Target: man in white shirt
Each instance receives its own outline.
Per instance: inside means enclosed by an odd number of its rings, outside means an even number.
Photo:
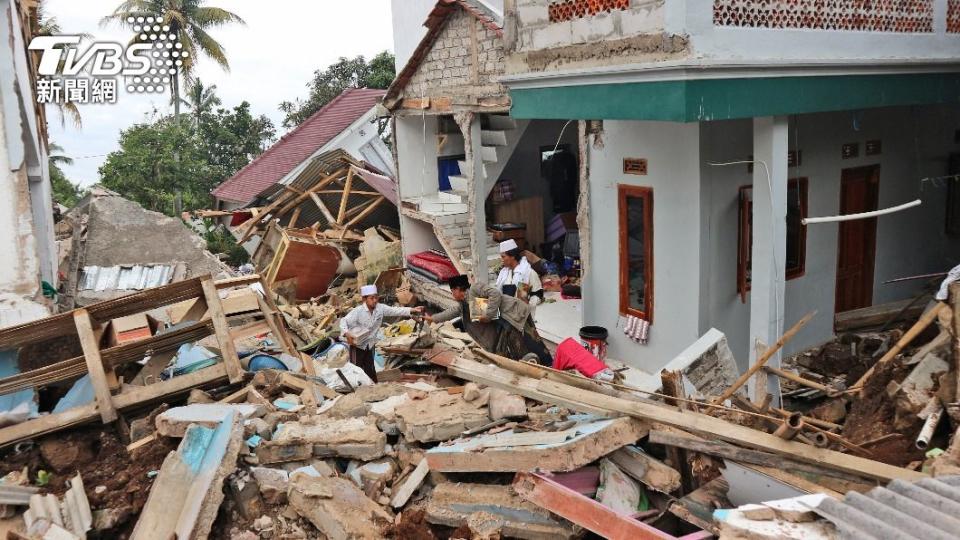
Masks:
[[[529,304],[531,317],[535,317],[536,308],[543,300],[543,287],[538,275],[513,239],[509,239],[500,243],[499,247],[501,260],[503,265],[497,277],[496,286],[504,294],[516,297]]]
[[[340,321],[341,337],[349,344],[351,362],[358,366],[376,383],[377,379],[374,360],[374,355],[378,332],[382,324],[384,317],[408,317],[414,314],[424,312],[422,307],[411,308],[391,306],[380,304],[376,285],[366,285],[361,287],[362,303],[354,308]]]

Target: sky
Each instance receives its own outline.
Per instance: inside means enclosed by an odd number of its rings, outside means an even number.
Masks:
[[[196,74],[206,85],[215,84],[223,106],[231,107],[245,100],[250,102],[253,115],[265,114],[273,120],[279,135],[284,131],[281,125],[283,115],[277,107],[281,101],[307,97],[307,84],[315,70],[325,68],[340,57],[373,56],[384,50],[393,50],[390,0],[275,0],[268,2],[253,0],[208,0],[207,4],[232,11],[244,19],[246,25],[229,25],[209,32],[225,48],[231,68],[227,73],[218,65],[201,57]],[[121,130],[150,118],[153,110],[172,112],[168,93],[148,95],[127,93],[118,82],[117,102],[113,104],[81,105],[82,127],[77,129],[68,118],[62,127],[57,109],[48,110],[51,141],[63,147],[65,155],[75,158],[74,165],[62,166],[69,179],[85,187],[98,182],[97,170],[110,152],[118,149],[118,138]],[[127,43],[133,33],[116,25],[100,26],[100,19],[114,10],[121,0],[45,0],[45,12],[56,19],[64,33],[89,33],[97,40]]]

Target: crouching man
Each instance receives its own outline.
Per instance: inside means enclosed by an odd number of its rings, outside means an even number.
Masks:
[[[340,322],[341,336],[350,346],[350,361],[359,367],[376,383],[377,379],[374,358],[378,332],[382,324],[384,317],[409,317],[415,313],[423,313],[423,307],[410,308],[389,306],[380,304],[376,285],[366,285],[361,287],[362,303],[351,310]]]
[[[432,322],[445,322],[461,316],[464,330],[484,349],[512,359],[519,360],[529,357],[534,358],[540,363],[548,366],[552,364],[552,358],[537,333],[530,312],[530,306],[522,300],[504,294],[494,286],[477,283],[471,286],[467,276],[461,275],[451,279],[449,284],[453,297],[459,305],[455,307],[427,318]]]

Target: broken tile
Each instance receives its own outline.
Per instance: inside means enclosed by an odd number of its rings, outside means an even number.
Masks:
[[[311,477],[304,475],[295,475],[291,483],[288,495],[290,506],[300,515],[307,519],[329,540],[373,540],[383,538],[382,528],[393,522],[393,517],[374,501],[365,496],[354,483],[344,478]]]

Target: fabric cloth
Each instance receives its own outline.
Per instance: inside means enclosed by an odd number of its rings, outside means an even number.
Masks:
[[[516,268],[510,269],[505,266],[499,271],[495,286],[504,292],[504,286],[513,286],[517,289],[516,296],[530,305],[531,316],[535,316],[536,306],[542,303],[543,287],[539,276],[530,264],[526,257],[522,257]]]
[[[553,368],[561,370],[575,369],[588,378],[592,378],[598,373],[607,368],[605,364],[588,350],[580,343],[572,338],[567,338],[558,345],[556,350],[556,354]]]
[[[376,384],[377,382],[377,375],[375,367],[374,354],[374,349],[361,349],[351,345],[350,350],[350,362],[361,368],[366,375]]]
[[[504,253],[508,252],[512,250],[519,249],[519,247],[514,239],[508,239],[503,241],[499,245],[499,253]]]
[[[341,335],[344,339],[348,333],[360,336],[356,343],[356,347],[367,350],[371,349],[375,346],[378,332],[382,324],[384,317],[409,317],[412,313],[412,308],[390,306],[378,303],[372,312],[365,304],[361,303],[350,311],[340,322]]]
[[[408,255],[406,258],[408,265],[420,268],[428,271],[439,278],[440,282],[445,282],[455,276],[460,274],[448,257],[429,251],[425,251],[416,254]]]
[[[378,295],[378,291],[376,285],[365,285],[360,288],[360,294],[362,297],[374,295]]]
[[[935,299],[941,301],[946,301],[948,297],[949,286],[954,282],[960,280],[960,264],[951,269],[946,277],[941,284],[939,289],[935,296]]]

